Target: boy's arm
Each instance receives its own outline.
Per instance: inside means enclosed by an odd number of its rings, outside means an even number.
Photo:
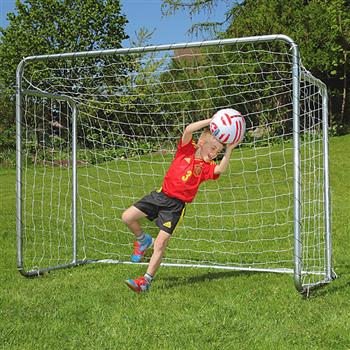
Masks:
[[[224,155],[222,159],[219,164],[215,167],[214,172],[214,174],[220,174],[224,172],[227,168],[228,167],[231,154],[232,150],[239,144],[237,143],[235,144],[231,144],[226,146],[226,150]]]
[[[190,124],[186,127],[182,136],[182,144],[183,146],[187,144],[191,141],[193,132],[194,132],[203,128],[209,126],[211,119],[210,117],[209,119],[207,119],[196,122]]]

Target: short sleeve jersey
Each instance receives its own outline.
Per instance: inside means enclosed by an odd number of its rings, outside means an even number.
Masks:
[[[204,181],[211,179],[217,179],[220,174],[214,174],[214,170],[217,164],[214,161],[206,162],[204,160],[195,158],[195,154],[197,147],[195,142],[191,139],[191,141],[185,145],[182,145],[182,138],[179,143],[175,157],[163,180],[162,190],[167,196],[179,199],[185,202],[192,202],[198,191],[199,185]]]

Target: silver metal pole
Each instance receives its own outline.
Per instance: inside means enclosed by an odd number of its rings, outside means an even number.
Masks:
[[[330,200],[329,167],[329,160],[328,137],[328,96],[326,87],[321,89],[322,97],[322,101],[323,135],[323,146],[324,168],[324,199],[325,221],[325,248],[326,270],[326,278],[329,282],[332,278],[332,253],[331,230],[331,221]]]
[[[22,130],[21,126],[22,118],[22,93],[21,89],[22,85],[22,81],[21,80],[25,64],[23,59],[18,66],[16,72],[16,225],[17,247],[17,266],[21,274],[23,270],[22,247],[22,150],[21,146],[22,142]]]
[[[300,59],[298,45],[292,45],[293,65],[292,77],[293,81],[293,156],[293,176],[294,182],[293,186],[294,190],[294,216],[293,220],[294,226],[294,281],[296,289],[301,293],[303,290],[301,277],[302,273],[302,249],[300,233],[300,228],[301,224],[300,220],[301,216],[301,192],[300,153],[300,111],[299,107],[300,99]]]
[[[288,36],[281,34],[277,34],[273,35],[267,35],[247,37],[216,40],[186,43],[169,44],[163,45],[128,48],[110,49],[95,51],[87,51],[56,54],[34,56],[30,56],[25,58],[26,61],[31,61],[59,59],[82,57],[102,57],[111,55],[139,53],[159,51],[173,50],[185,48],[205,47],[227,45],[233,45],[239,43],[249,43],[268,42],[280,40],[286,42],[292,46],[295,45],[294,41]]]
[[[78,109],[77,105],[73,99],[68,96],[52,94],[37,90],[23,90],[22,93],[26,95],[44,97],[59,100],[67,101],[72,109],[72,263],[73,265],[77,264],[77,165],[76,149],[77,133],[76,134],[77,127],[77,123]]]
[[[76,103],[70,99],[69,104],[72,109],[72,238],[73,258],[72,263],[75,264],[77,263],[77,155],[77,151],[76,147],[77,143],[77,121],[78,111]]]

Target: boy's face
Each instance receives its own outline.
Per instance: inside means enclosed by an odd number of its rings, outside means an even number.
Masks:
[[[199,149],[199,154],[202,159],[206,162],[211,162],[209,161],[214,160],[223,149],[224,146],[211,135],[208,135],[204,140],[200,140],[198,143]]]

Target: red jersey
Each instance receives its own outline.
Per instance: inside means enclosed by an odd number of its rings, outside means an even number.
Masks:
[[[199,159],[195,159],[195,153],[197,148],[196,144],[192,139],[187,145],[182,145],[182,139],[181,139],[174,159],[171,164],[164,178],[162,190],[167,196],[179,199],[185,202],[192,202],[198,191],[199,185],[204,181],[211,179],[217,179],[220,174],[214,174],[214,170],[217,164],[213,161],[209,162]]]

